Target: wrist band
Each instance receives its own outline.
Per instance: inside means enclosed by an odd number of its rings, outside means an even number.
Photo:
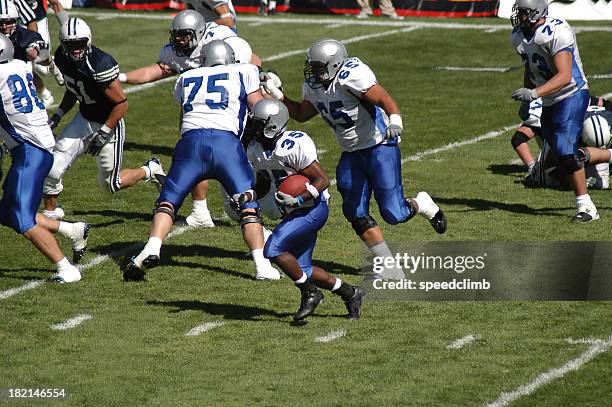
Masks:
[[[233,16],[230,12],[226,12],[228,13],[225,13],[219,16],[219,19],[232,18]]]
[[[313,199],[317,199],[318,198],[320,193],[319,193],[318,189],[309,183],[307,184],[306,185],[306,189],[313,197]]]
[[[300,207],[302,206],[304,202],[304,198],[300,195],[299,195],[296,197],[297,201],[297,206]]]
[[[103,124],[100,129],[102,131],[106,133],[112,133],[113,129],[112,129],[105,124]]]
[[[123,83],[127,82],[127,75],[125,73],[121,72],[120,74],[119,72],[118,78],[119,82]]]
[[[61,118],[66,113],[60,108],[58,108],[55,113],[55,115],[56,115]]]

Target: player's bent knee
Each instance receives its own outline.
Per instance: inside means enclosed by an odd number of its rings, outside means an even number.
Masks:
[[[577,154],[566,155],[561,157],[560,160],[561,166],[566,174],[571,174],[584,168],[584,162],[579,158]]]
[[[368,230],[377,226],[378,225],[374,218],[368,215],[364,217],[356,218],[355,220],[351,221],[351,225],[358,236],[360,236]]]
[[[512,148],[516,149],[521,145],[524,143],[527,143],[530,139],[526,134],[520,131],[516,131],[511,140]]]
[[[234,209],[230,200],[228,196],[224,201],[224,210],[226,214],[227,214],[229,218],[235,221],[240,221],[240,213]]]
[[[156,204],[156,207],[153,212],[153,216],[154,216],[159,213],[162,213],[168,215],[174,223],[175,217],[175,213],[174,206],[168,202],[161,202]]]
[[[244,210],[240,213],[240,225],[243,229],[246,225],[254,223],[255,224],[259,224],[263,226],[263,219],[259,208],[254,208],[256,209]]]
[[[577,149],[577,155],[578,159],[582,164],[583,167],[589,164],[589,163],[591,159],[591,155],[587,148],[581,147]]]

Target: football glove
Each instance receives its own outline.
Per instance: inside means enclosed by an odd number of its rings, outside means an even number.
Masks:
[[[62,116],[56,113],[54,113],[48,120],[48,125],[50,126],[51,130],[54,130],[59,124],[62,118]]]
[[[110,139],[112,135],[112,130],[108,129],[101,128],[94,132],[89,136],[90,140],[87,150],[87,153],[93,156],[96,156],[100,154],[101,150],[104,146]]]
[[[538,98],[539,97],[538,93],[535,89],[521,88],[514,91],[511,96],[514,100],[527,102],[531,102],[533,100]]]
[[[250,190],[243,193],[234,194],[230,199],[232,206],[235,211],[240,211],[245,204],[256,200],[256,195],[254,191]]]
[[[384,135],[385,139],[389,140],[393,140],[399,138],[403,129],[402,119],[400,115],[396,114],[391,114],[389,117],[390,123],[386,130]]]
[[[266,72],[265,71],[260,73],[260,88],[263,93],[271,96],[275,99],[279,100],[283,99],[284,95],[282,89],[282,83],[279,77],[275,73],[270,71]]]

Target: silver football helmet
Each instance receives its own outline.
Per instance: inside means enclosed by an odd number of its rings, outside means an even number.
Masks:
[[[201,53],[201,62],[202,66],[209,67],[217,65],[227,65],[235,62],[234,50],[223,40],[214,40],[203,46]]]
[[[14,57],[14,48],[11,40],[5,35],[0,33],[0,63],[6,63],[11,61]]]
[[[19,15],[17,9],[15,5],[12,1],[0,1],[0,33],[10,37],[16,31],[17,25],[19,19]]]
[[[511,22],[514,28],[523,28],[536,23],[539,19],[547,16],[548,12],[548,0],[516,0],[513,6],[511,18]]]
[[[332,39],[322,39],[314,43],[308,50],[307,57],[304,65],[304,74],[306,82],[312,87],[326,86],[336,75],[347,58],[348,54],[344,45],[339,41]]]
[[[63,49],[66,55],[76,62],[83,60],[91,50],[92,40],[91,30],[85,21],[79,18],[70,18],[63,23],[60,29],[59,38]]]
[[[193,10],[183,10],[176,15],[172,22],[170,33],[170,43],[174,50],[179,55],[190,56],[200,41],[202,39],[205,27],[205,21],[201,14]]]
[[[272,149],[274,146],[278,137],[285,131],[289,120],[289,113],[287,107],[281,102],[275,99],[262,99],[253,106],[250,114],[251,124],[254,139],[258,142],[262,143],[266,149]]]

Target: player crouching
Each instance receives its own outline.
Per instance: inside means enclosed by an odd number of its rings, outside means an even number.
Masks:
[[[357,287],[352,286],[329,274],[323,269],[312,264],[312,256],[318,233],[328,219],[329,179],[318,163],[315,144],[306,133],[298,131],[285,131],[289,118],[288,110],[280,101],[268,99],[263,99],[255,104],[252,111],[253,128],[255,140],[248,145],[247,156],[258,174],[266,172],[268,177],[258,176],[255,187],[255,195],[264,196],[270,186],[270,180],[274,180],[279,189],[276,195],[276,201],[284,215],[283,220],[275,229],[267,241],[264,250],[264,255],[281,268],[294,282],[301,292],[301,304],[293,320],[301,320],[312,314],[324,297],[319,287],[332,291],[343,299],[346,305],[349,319],[359,319],[361,304],[366,292]],[[304,176],[311,182],[304,184],[303,192],[291,195],[284,192],[281,181],[297,174]],[[257,198],[247,193],[234,198],[241,205]]]

